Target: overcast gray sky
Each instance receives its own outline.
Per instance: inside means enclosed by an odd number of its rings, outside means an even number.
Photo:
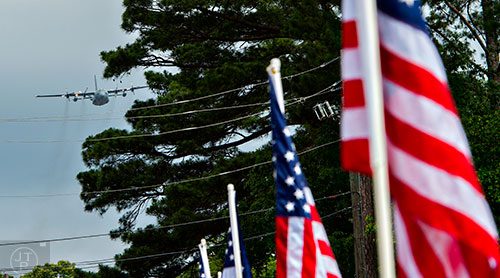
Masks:
[[[135,98],[147,98],[153,96],[149,91],[142,91],[126,97],[112,98],[107,105],[100,107],[93,106],[89,101],[69,102],[64,99],[35,99],[35,95],[41,93],[62,93],[68,90],[83,90],[87,87],[93,89],[93,74],[101,76],[104,66],[99,57],[99,51],[109,50],[133,40],[133,36],[125,34],[120,28],[122,8],[121,0],[0,0],[0,196],[22,194],[78,193],[80,189],[75,177],[78,172],[85,169],[80,156],[81,142],[49,143],[26,143],[26,141],[43,141],[58,140],[69,141],[82,140],[109,127],[128,127],[122,117]],[[8,241],[45,239],[107,232],[117,226],[118,214],[111,212],[102,217],[97,214],[83,212],[83,202],[76,195],[67,197],[44,198],[0,198],[0,240]],[[51,244],[51,262],[63,259],[74,261],[93,260],[112,257],[125,247],[119,242],[103,238],[56,243]],[[49,116],[68,118],[109,118],[95,121],[65,121],[12,122],[12,119]],[[135,71],[123,80],[123,86],[144,84],[144,79],[141,71]],[[113,89],[117,83],[110,80],[98,80],[100,87]],[[142,225],[149,220],[143,218]]]

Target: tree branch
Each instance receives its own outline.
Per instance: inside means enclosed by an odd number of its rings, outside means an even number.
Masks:
[[[480,35],[475,29],[472,25],[462,13],[452,4],[448,1],[444,1],[445,4],[459,17],[461,22],[467,26],[467,27],[470,31],[472,35],[477,41],[480,45],[483,50],[487,55],[488,51],[488,50],[484,41]]]

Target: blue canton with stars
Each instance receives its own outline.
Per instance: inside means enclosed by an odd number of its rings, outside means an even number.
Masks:
[[[307,182],[302,172],[298,157],[293,143],[290,136],[290,132],[287,127],[286,120],[279,107],[278,100],[272,80],[270,78],[270,91],[271,121],[273,145],[273,162],[275,170],[273,174],[277,188],[277,216],[289,217],[290,216],[311,217],[310,211],[310,207],[306,200],[306,193],[304,190],[307,186]]]
[[[428,29],[426,24],[422,17],[420,9],[421,4],[419,0],[377,0],[377,5],[379,10],[392,17],[403,22],[423,31],[423,32],[428,33]]]

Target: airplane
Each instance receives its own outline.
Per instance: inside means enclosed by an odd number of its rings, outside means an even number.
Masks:
[[[88,88],[86,88],[84,92],[80,91],[70,92],[72,93],[58,94],[54,94],[36,95],[37,98],[63,97],[64,97],[70,101],[70,97],[75,102],[79,100],[90,99],[94,105],[99,106],[106,105],[109,101],[109,96],[116,96],[120,95],[124,97],[126,96],[128,91],[133,92],[138,89],[148,88],[148,86],[133,86],[126,88],[120,88],[108,90],[98,89],[96,76],[94,76],[95,91],[87,92]]]

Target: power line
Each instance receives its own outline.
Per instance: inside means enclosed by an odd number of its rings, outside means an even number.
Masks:
[[[80,269],[89,268],[93,268],[97,267],[102,264],[112,264],[118,262],[132,261],[155,258],[162,257],[170,255],[175,255],[182,254],[190,252],[194,252],[198,250],[197,248],[190,248],[192,249],[187,249],[175,251],[152,254],[147,255],[124,258],[118,259],[113,258],[90,260],[82,261],[73,263]],[[265,237],[276,234],[274,231],[265,233],[244,238],[243,241],[248,241]],[[34,269],[34,267],[26,267],[22,268],[4,268],[0,269],[0,272],[17,271],[29,271]],[[321,218],[325,219],[348,210],[352,209],[352,207],[347,207],[331,213]],[[214,244],[208,247],[217,247],[225,245],[225,243],[220,243],[218,244]],[[336,195],[339,196],[348,194],[351,192],[346,192]],[[324,197],[326,198],[332,198],[331,197]]]
[[[176,133],[181,132],[190,131],[207,128],[239,121],[245,119],[257,116],[264,112],[260,112],[224,121],[200,126],[190,127],[175,130],[171,130],[162,132],[146,134],[133,134],[118,136],[107,137],[103,138],[87,139],[87,141],[92,142],[96,142],[121,139],[154,137]],[[305,97],[295,98],[291,102],[286,104],[287,106],[296,104],[301,103],[310,98],[318,96],[329,92],[333,92],[341,88],[335,88],[340,82],[339,80],[325,88],[311,95]],[[55,143],[81,143],[86,140],[28,140],[24,141],[20,140],[5,140],[1,143],[11,143],[32,144]],[[186,111],[188,112],[193,113],[199,112],[199,110]]]
[[[246,85],[241,87],[228,90],[216,93],[209,95],[202,96],[197,98],[183,100],[177,101],[170,103],[147,106],[135,108],[130,109],[131,111],[162,107],[175,105],[187,103],[197,101],[222,95],[234,92],[253,88],[257,86],[267,85],[269,82],[267,79],[266,81],[262,81]],[[294,74],[287,76],[281,78],[283,79],[291,79],[298,76],[311,72],[324,67],[340,59],[340,56],[335,58],[320,65],[310,69]]]
[[[68,118],[64,116],[42,116],[38,117],[12,118],[0,118],[0,123],[16,123],[39,122],[68,121],[94,121],[101,120],[122,119],[123,117],[84,118],[80,117],[76,118]],[[196,101],[229,93],[268,84],[268,81],[261,81],[236,88],[200,97],[171,103],[129,109],[132,111],[173,105]],[[262,105],[255,102],[255,104],[239,105],[237,106],[195,110],[191,111],[168,114],[163,115],[166,117],[169,116],[175,116],[184,115],[197,112],[205,112],[229,109],[234,109]],[[341,57],[339,56],[316,67],[281,78],[284,79],[290,79],[322,68],[338,60]],[[125,117],[128,119],[141,118],[150,116],[135,116],[133,117]],[[85,116],[101,115],[103,116],[106,114],[86,114]],[[268,102],[262,104],[267,104]]]
[[[153,118],[170,117],[186,115],[198,113],[218,111],[227,110],[237,109],[249,107],[262,106],[267,104],[270,102],[262,102],[260,103],[255,103],[238,105],[213,108],[201,109],[193,110],[182,112],[165,114],[151,115],[138,116],[118,117],[111,117],[89,118],[75,117],[77,118],[39,118],[35,117],[29,118],[8,118],[0,119],[0,123],[28,123],[51,122],[78,122],[93,121],[108,120],[131,119],[142,119]]]
[[[84,235],[69,237],[64,237],[48,239],[40,240],[23,241],[13,242],[0,243],[0,247],[9,246],[21,245],[26,244],[30,244],[47,243],[69,241],[102,237],[109,236],[117,236],[128,232],[107,232],[109,233],[104,233]],[[155,227],[148,227],[141,229],[144,231],[154,230],[169,229],[179,227],[211,222],[223,220],[230,218],[227,216],[222,216],[220,217],[216,217],[198,220],[167,225]],[[240,212],[239,216],[244,216],[256,214],[273,210],[275,208],[273,207],[241,213]],[[316,199],[316,201],[319,201],[327,199],[332,199],[347,195],[351,193],[350,191],[341,193],[320,198]]]
[[[150,115],[132,116],[126,116],[125,119],[143,119],[154,118],[171,117],[187,115],[200,113],[229,110],[260,106],[269,105],[269,101],[264,102],[245,104],[230,106],[215,107],[213,108],[197,109],[186,111],[173,113],[161,114]],[[116,120],[125,118],[123,117],[111,117],[89,118],[75,117],[77,118],[53,117],[29,117],[25,118],[6,118],[0,119],[0,123],[27,123],[50,122],[62,122],[60,121],[69,122],[81,122],[89,121],[112,120]],[[320,94],[315,94],[309,96],[292,98],[285,101],[303,101]],[[333,85],[337,85],[341,82],[337,82]],[[102,116],[106,116],[103,113]]]
[[[145,186],[132,187],[128,188],[114,189],[76,193],[57,193],[49,194],[27,195],[0,195],[0,198],[35,198],[58,197],[70,196],[85,195],[91,195],[107,193],[113,193],[147,189],[165,186],[181,184],[205,180],[213,178],[227,175],[239,172],[261,166],[268,164],[271,164],[271,160],[262,162],[240,168],[219,173],[200,177],[165,183]],[[306,154],[310,152],[336,143],[340,141],[338,138],[337,140],[325,143],[311,148],[306,150],[299,153],[299,155]]]
[[[259,112],[252,114],[248,115],[225,121],[209,124],[201,126],[189,127],[181,129],[167,131],[151,134],[126,135],[102,138],[91,139],[87,139],[87,141],[92,142],[96,142],[112,140],[121,139],[133,138],[144,137],[153,137],[187,131],[190,131],[207,128],[230,123],[257,116],[264,112]],[[301,102],[313,96],[316,96],[332,90],[332,87],[338,84],[338,82],[333,84],[308,97],[304,97],[300,99],[286,104],[289,105],[293,105]]]

